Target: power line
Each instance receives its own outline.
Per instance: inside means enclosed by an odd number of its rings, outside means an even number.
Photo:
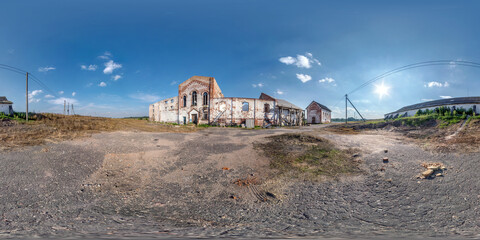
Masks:
[[[350,101],[347,96],[381,79],[389,76],[399,72],[405,71],[411,69],[422,67],[432,66],[447,65],[452,65],[467,66],[471,67],[480,68],[480,63],[470,61],[456,60],[433,60],[431,61],[427,61],[410,64],[393,69],[375,77],[365,82],[345,95],[345,102]],[[346,120],[347,118],[347,105],[346,107]],[[336,106],[338,104],[338,103],[334,105]],[[361,113],[357,111],[359,114]]]
[[[29,72],[29,77],[43,89],[51,94],[57,98],[58,98],[58,95],[53,91],[44,83],[37,77],[34,75],[30,73]],[[27,74],[27,71],[19,68],[4,64],[0,64],[0,68],[24,75]]]
[[[410,64],[400,67],[394,69],[386,72],[371,79],[362,84],[358,87],[354,89],[350,92],[347,94],[351,94],[383,78],[399,72],[415,68],[430,66],[447,65],[453,65],[468,66],[473,67],[480,68],[480,63],[473,62],[469,61],[453,60],[436,60],[432,61],[427,61]]]

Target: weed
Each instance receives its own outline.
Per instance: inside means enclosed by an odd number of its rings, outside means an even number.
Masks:
[[[359,162],[352,159],[353,150],[342,150],[335,148],[331,142],[325,139],[304,134],[285,134],[281,135],[269,137],[270,142],[258,145],[263,150],[264,154],[270,158],[270,166],[284,174],[288,173],[298,177],[303,176],[314,179],[320,176],[325,176],[334,177],[343,174],[347,174],[360,173]]]

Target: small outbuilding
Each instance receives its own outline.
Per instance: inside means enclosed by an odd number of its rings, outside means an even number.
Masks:
[[[326,123],[330,123],[331,121],[331,110],[327,107],[315,101],[312,101],[307,107],[306,109],[307,113],[307,117],[306,122],[310,124]]]
[[[0,113],[3,113],[7,115],[12,114],[13,114],[13,108],[12,106],[13,102],[6,100],[8,99],[4,96],[0,96]]]

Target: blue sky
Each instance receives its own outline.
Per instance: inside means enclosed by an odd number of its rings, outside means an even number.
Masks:
[[[480,13],[480,1],[241,1],[15,1],[3,1],[0,10],[0,64],[6,64],[29,71],[45,83],[52,92],[30,81],[31,98],[30,109],[39,112],[63,112],[63,98],[73,103],[77,114],[117,117],[147,115],[149,104],[164,98],[177,96],[178,84],[194,75],[216,77],[225,97],[258,97],[262,91],[305,108],[313,99],[333,109],[333,117],[343,117],[344,104],[341,100],[342,96],[367,81],[394,68],[417,62],[432,60],[460,60],[480,62]],[[443,97],[478,96],[480,87],[480,69],[455,65],[447,65],[413,69],[392,75],[377,82],[389,87],[389,93],[381,98],[372,84],[350,95],[351,99],[366,117],[375,118],[406,105]],[[0,95],[12,100],[16,111],[25,111],[25,76],[0,69]]]

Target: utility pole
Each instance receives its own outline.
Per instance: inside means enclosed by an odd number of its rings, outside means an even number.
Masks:
[[[29,75],[27,71],[26,73],[26,120],[28,123],[28,75]]]
[[[72,115],[75,115],[73,102],[71,106],[72,110]]]
[[[70,111],[70,105],[71,104],[67,103],[67,115],[69,115]]]
[[[348,122],[348,121],[347,118],[348,120],[347,109],[347,102],[348,96],[346,93],[345,98],[345,124],[349,123]]]
[[[63,113],[65,116],[66,112],[66,100],[64,100],[64,111]]]

